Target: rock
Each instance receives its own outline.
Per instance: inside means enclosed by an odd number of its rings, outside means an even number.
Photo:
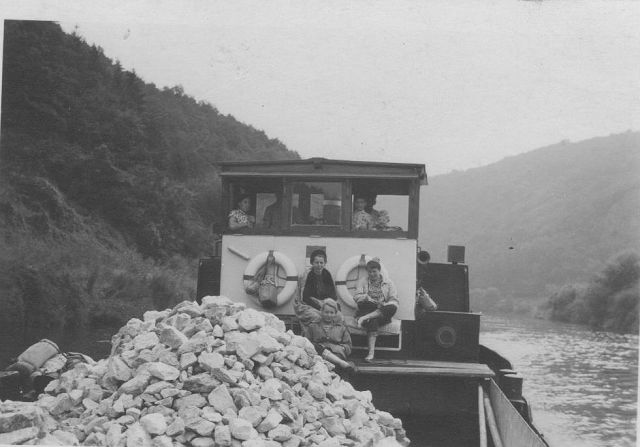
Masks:
[[[191,440],[190,443],[192,447],[214,447],[216,444],[212,438],[210,437],[196,437]]]
[[[119,389],[120,392],[135,395],[142,393],[149,383],[151,375],[146,372],[137,375],[128,381],[122,384]]]
[[[238,330],[239,328],[237,321],[234,317],[228,316],[226,316],[222,318],[221,324],[222,328],[225,333]]]
[[[241,418],[235,418],[230,421],[229,426],[232,436],[237,439],[242,440],[247,440],[250,438],[253,431],[253,427],[251,423]]]
[[[165,432],[168,436],[174,437],[177,435],[184,433],[185,429],[185,424],[183,420],[179,417],[177,417],[167,428]]]
[[[192,352],[187,352],[181,355],[179,365],[180,363],[180,368],[184,370],[185,369],[190,366],[198,362],[198,357]]]
[[[173,381],[177,379],[180,375],[180,371],[174,367],[160,362],[153,362],[149,364],[148,372],[153,376],[161,380],[166,381]]]
[[[263,327],[266,323],[265,319],[264,314],[253,309],[247,309],[239,313],[238,320],[238,326],[243,330],[249,332]]]
[[[175,309],[182,313],[189,315],[192,318],[202,316],[202,310],[199,305],[195,302],[189,301],[183,301],[176,306]]]
[[[230,369],[222,368],[216,368],[211,371],[212,375],[217,379],[223,382],[233,385],[237,383],[242,376],[242,372]]]
[[[72,433],[67,431],[61,430],[56,430],[51,433],[62,445],[71,446],[75,446],[79,445],[79,441],[76,436]],[[118,424],[113,424],[117,427],[118,427]]]
[[[207,404],[207,400],[200,394],[190,394],[184,397],[176,399],[174,403],[174,408],[179,411],[181,408],[190,407],[194,407],[199,408],[203,407]]]
[[[226,409],[231,409],[235,412],[237,409],[229,392],[227,387],[224,385],[220,385],[213,390],[208,396],[208,401],[211,406],[217,411],[224,414]]]
[[[38,411],[37,407],[27,407],[18,409],[18,411],[6,413],[0,413],[0,433],[5,433],[37,425]]]
[[[37,437],[39,432],[38,427],[28,427],[24,428],[10,432],[0,434],[0,445],[11,445],[22,444],[28,441]]]
[[[232,438],[230,427],[225,425],[217,425],[214,431],[214,440],[216,446],[225,447],[231,446]]]
[[[311,396],[318,400],[324,400],[326,396],[326,390],[323,385],[317,382],[313,381],[311,381],[308,385],[307,389]]]
[[[130,380],[133,375],[131,368],[118,356],[115,356],[109,359],[107,374],[117,380],[124,382]]]
[[[49,408],[49,412],[53,415],[59,415],[63,413],[67,412],[73,408],[74,404],[73,400],[68,393],[62,393],[56,396],[52,404]]]
[[[255,355],[261,352],[261,348],[259,340],[253,337],[246,337],[238,342],[235,350],[239,358],[243,360],[248,360]]]
[[[146,432],[152,435],[161,435],[165,432],[167,428],[167,424],[164,416],[158,413],[152,413],[141,417],[139,421],[140,425],[144,428]]]
[[[152,447],[173,447],[173,443],[171,438],[169,436],[163,435],[164,436],[159,436],[155,437],[152,441]]]
[[[257,426],[257,431],[262,433],[267,432],[279,425],[283,418],[281,414],[276,410],[272,408],[268,412],[266,416],[261,423]]]
[[[323,418],[319,421],[322,423],[322,427],[332,436],[343,436],[346,434],[346,430],[344,426],[340,420],[335,416]]]
[[[281,442],[286,441],[292,437],[292,431],[290,427],[286,425],[279,424],[279,425],[272,429],[268,433],[268,437],[276,441]]]
[[[215,428],[216,424],[209,421],[205,419],[199,417],[186,421],[185,428],[186,428],[195,432],[201,436],[210,436]]]
[[[216,324],[213,328],[212,333],[213,336],[217,338],[223,338],[224,336],[224,331],[220,325]]]
[[[207,406],[202,409],[201,418],[202,416],[202,418],[214,423],[215,424],[220,423],[222,420],[222,415],[218,412],[212,407],[208,406]]]
[[[263,384],[260,392],[261,396],[266,397],[272,400],[282,400],[282,394],[280,391],[282,387],[282,383],[280,380],[273,378],[266,380]]]
[[[183,389],[189,391],[193,393],[209,393],[214,389],[221,384],[221,382],[207,373],[202,373],[190,377],[183,381]]]
[[[157,335],[153,332],[145,332],[136,336],[133,340],[133,344],[135,349],[139,351],[144,349],[148,349],[153,347],[159,343],[159,339]]]
[[[151,438],[147,432],[143,428],[140,424],[136,422],[129,427],[125,434],[126,438],[126,447],[151,447]]]
[[[209,372],[223,367],[225,362],[224,357],[220,354],[216,352],[212,353],[203,352],[199,355],[198,360],[198,364],[204,369]]]
[[[122,426],[116,422],[115,424],[111,424],[107,430],[105,437],[105,441],[108,446],[113,447],[117,446],[123,438],[122,430]]]
[[[160,333],[159,341],[165,345],[171,348],[177,348],[188,341],[187,336],[183,334],[180,330],[175,327],[171,326],[165,326]]]
[[[260,423],[267,415],[267,410],[259,406],[245,406],[240,409],[238,415],[242,418],[250,422],[253,427],[257,427]]]

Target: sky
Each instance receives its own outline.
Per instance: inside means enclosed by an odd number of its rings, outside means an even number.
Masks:
[[[43,19],[59,21],[65,31],[78,33],[89,43],[103,47],[105,54],[157,87],[181,85],[187,94],[213,104],[222,114],[229,114],[279,140],[305,158],[315,156],[343,159],[425,163],[430,175],[481,166],[546,145],[640,129],[640,1],[527,1],[505,0],[481,1],[248,1],[118,1],[82,2],[33,0],[22,2],[0,0],[0,10],[4,19]]]

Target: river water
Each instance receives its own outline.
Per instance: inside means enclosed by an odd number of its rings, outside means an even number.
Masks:
[[[635,446],[638,384],[638,336],[591,331],[581,326],[535,319],[489,316],[484,315],[482,321],[480,340],[482,344],[497,351],[510,360],[517,371],[522,373],[525,379],[523,392],[532,407],[534,423],[553,447]]]
[[[591,331],[580,326],[534,319],[492,316],[484,315],[482,319],[480,342],[497,351],[510,360],[516,370],[525,375],[524,392],[532,407],[534,422],[553,447],[635,446],[638,384],[638,336]],[[107,357],[110,348],[109,339],[116,329],[105,328],[74,334],[28,334],[20,332],[0,333],[0,360],[5,366],[10,356],[15,356],[30,344],[45,336],[57,342],[63,350],[84,352],[97,358]]]

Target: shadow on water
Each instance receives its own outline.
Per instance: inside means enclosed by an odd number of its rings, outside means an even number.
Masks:
[[[525,376],[524,392],[531,404],[535,423],[554,446],[636,446],[637,397],[638,387],[638,336],[591,331],[581,326],[517,317],[483,316],[481,332],[481,343],[499,352],[510,360],[518,371]]]

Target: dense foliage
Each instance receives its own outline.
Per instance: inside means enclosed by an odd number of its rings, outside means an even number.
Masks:
[[[105,56],[100,48],[87,45],[80,37],[64,33],[55,22],[5,21],[0,162],[0,295],[4,311],[0,323],[6,329],[10,323],[32,327],[71,326],[108,321],[118,324],[152,305],[163,308],[182,299],[193,298],[197,257],[210,251],[211,224],[216,221],[219,197],[218,162],[230,160],[298,158],[277,140],[269,138],[262,132],[219,113],[213,106],[186,95],[181,87],[157,89]]]
[[[550,297],[547,303],[543,306],[543,310],[551,319],[566,322],[585,324],[597,330],[628,332],[637,333],[639,328],[640,280],[640,256],[633,252],[626,252],[617,256],[607,264],[603,271],[594,276],[587,284],[580,284],[566,285]]]
[[[218,197],[217,162],[228,160],[288,158],[298,157],[278,141],[269,139],[261,132],[240,123],[230,116],[221,116],[213,106],[185,95],[180,87],[158,89],[110,60],[96,46],[88,46],[79,36],[64,34],[57,24],[46,22],[6,21],[2,101],[2,172],[20,182],[25,178],[45,178],[82,213],[103,219],[146,255],[161,257],[177,253],[189,256],[200,255],[205,247]]]
[[[512,311],[533,310],[563,285],[586,282],[590,276],[602,270],[608,259],[625,250],[640,251],[640,132],[628,132],[574,143],[564,142],[508,158],[489,166],[433,177],[423,195],[420,242],[431,253],[433,261],[444,260],[447,244],[466,246],[466,260],[470,267],[470,280],[472,291],[472,304],[476,309]]]

